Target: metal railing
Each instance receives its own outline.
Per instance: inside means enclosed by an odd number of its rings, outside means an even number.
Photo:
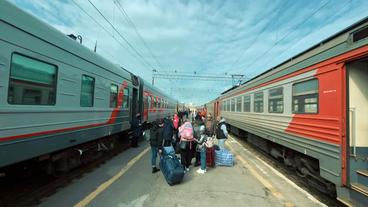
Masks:
[[[350,137],[352,146],[349,146],[353,148],[353,153],[350,153],[351,156],[356,157],[356,110],[353,106],[352,108],[349,108],[350,122]]]

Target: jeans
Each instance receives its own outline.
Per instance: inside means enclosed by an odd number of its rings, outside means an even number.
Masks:
[[[218,139],[218,145],[220,149],[224,149],[224,147],[226,139]]]
[[[152,167],[156,167],[156,161],[158,152],[158,148],[153,146],[151,146],[151,163]]]
[[[206,148],[204,145],[201,150],[200,158],[201,160],[201,169],[204,170],[206,169]]]

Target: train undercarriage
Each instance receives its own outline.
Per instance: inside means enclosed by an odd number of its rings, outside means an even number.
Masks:
[[[320,176],[319,161],[316,159],[293,150],[286,147],[270,141],[232,126],[229,126],[230,132],[239,137],[258,149],[267,154],[271,156],[280,162],[290,170],[293,171],[310,186],[327,195],[334,198],[336,197],[336,188],[335,184],[325,179]]]
[[[23,161],[0,169],[0,178],[10,177],[17,178],[23,178],[28,177],[36,173],[45,173],[45,174],[57,177],[66,173],[78,167],[92,162],[103,156],[106,152],[110,152],[114,150],[123,144],[123,142],[128,142],[130,139],[123,139],[129,136],[128,132],[123,132],[118,134],[112,135],[105,137],[92,141],[78,145],[59,151],[47,154],[42,155],[32,159]]]

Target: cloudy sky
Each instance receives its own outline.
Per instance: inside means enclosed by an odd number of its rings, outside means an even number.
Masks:
[[[179,73],[214,74],[221,76],[232,74],[243,74],[250,78],[289,58],[341,30],[368,15],[368,1],[363,0],[226,0],[47,0],[8,0],[17,6],[56,28],[66,34],[80,34],[83,38],[83,44],[92,50],[97,40],[97,53],[151,82],[152,70],[156,69],[159,73],[171,73],[175,71]],[[178,80],[156,79],[155,85],[180,101],[188,103],[202,104],[217,97],[219,93],[231,87],[231,81],[223,82],[216,82],[192,80]]]

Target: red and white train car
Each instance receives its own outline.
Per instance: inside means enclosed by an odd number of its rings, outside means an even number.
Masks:
[[[364,206],[368,205],[368,18],[360,21],[305,51],[248,81],[240,86],[224,92],[219,98],[212,102],[214,113],[223,116],[233,132],[247,132],[248,141],[256,144],[276,157],[284,160],[286,164],[294,167],[300,175],[319,182],[313,182],[318,188],[330,193],[336,192],[338,199],[346,203]],[[215,113],[215,109],[219,109],[217,113]]]
[[[155,87],[146,82],[144,82],[143,91],[143,122],[150,123],[168,116],[173,116],[176,111],[177,111],[178,101],[166,95],[161,91]]]

